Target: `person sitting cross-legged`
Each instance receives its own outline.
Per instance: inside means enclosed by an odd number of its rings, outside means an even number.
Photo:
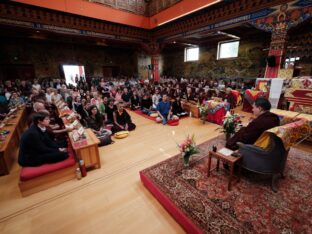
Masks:
[[[179,117],[186,116],[189,114],[183,109],[181,102],[181,98],[180,96],[176,96],[176,97],[173,103],[172,104],[172,111],[173,115],[175,115]]]
[[[121,131],[131,131],[135,129],[136,127],[136,126],[132,121],[130,116],[124,108],[122,101],[117,104],[117,109],[113,114],[114,121],[114,125],[112,128],[112,132],[115,133]]]
[[[29,129],[25,131],[21,138],[20,145],[18,161],[19,165],[26,167],[34,167],[46,164],[54,163],[65,160],[68,157],[67,150],[64,145],[51,139],[46,130],[50,123],[49,114],[42,112],[38,112],[33,115],[33,123]]]
[[[178,117],[177,116],[173,116],[172,114],[170,102],[168,101],[168,97],[165,93],[162,98],[162,101],[158,103],[157,108],[157,112],[159,116],[156,119],[157,123],[158,122],[162,121],[163,125],[166,125],[168,120],[174,119],[178,119]]]
[[[144,93],[144,94],[141,100],[141,109],[142,113],[149,115],[151,112],[153,103],[149,93]]]
[[[109,136],[113,133],[109,130],[105,129],[104,121],[103,117],[99,111],[96,105],[91,105],[88,111],[87,126],[92,129],[93,132],[99,137],[103,136],[104,135],[109,135]]]

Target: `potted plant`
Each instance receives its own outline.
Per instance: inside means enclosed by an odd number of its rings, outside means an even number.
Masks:
[[[225,133],[226,140],[228,140],[231,136],[232,135],[236,132],[236,130],[241,123],[241,118],[238,114],[227,112],[227,113],[224,118],[223,123],[221,130],[221,131]]]
[[[189,166],[189,161],[190,157],[194,154],[199,153],[199,151],[197,147],[194,139],[194,135],[191,136],[193,137],[187,136],[187,138],[180,144],[178,144],[178,146],[182,155],[183,160],[184,164],[185,167]]]
[[[203,122],[204,123],[205,123],[207,116],[209,108],[208,105],[204,104],[200,104],[198,108],[199,108],[200,116]]]

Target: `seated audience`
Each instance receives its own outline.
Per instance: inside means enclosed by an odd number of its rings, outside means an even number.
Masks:
[[[24,104],[24,102],[23,98],[20,97],[17,92],[13,91],[11,96],[9,100],[9,107],[13,107],[12,108],[19,105]]]
[[[117,110],[116,105],[114,105],[115,100],[111,98],[111,100],[110,98],[107,107],[106,105],[105,111],[106,115],[105,113],[105,123],[108,124],[113,124],[114,120],[113,113]]]
[[[173,103],[172,104],[172,114],[177,116],[179,117],[188,115],[188,114],[182,107],[181,100],[180,96],[176,96],[176,97]]]
[[[131,96],[132,96],[130,92],[129,92],[127,88],[124,88],[124,90],[122,96],[122,100],[124,107],[129,107],[131,104]]]
[[[156,109],[160,100],[161,100],[160,90],[158,89],[156,89],[154,95],[152,96],[153,108]]]
[[[104,128],[104,121],[102,116],[95,105],[93,105],[89,107],[89,116],[87,119],[87,126],[92,129],[92,130],[100,140],[107,135],[109,136],[113,133],[111,131]]]
[[[226,88],[225,93],[225,97],[226,101],[230,104],[230,109],[234,109],[236,106],[236,99],[232,92],[232,89],[230,88]]]
[[[76,105],[76,112],[80,115],[81,119],[81,123],[85,126],[87,125],[87,120],[89,116],[87,102],[85,98],[84,97],[81,101],[80,105]]]
[[[139,96],[136,91],[133,91],[133,96],[132,94],[130,101],[131,99],[131,110],[135,110],[140,109],[140,100]]]
[[[156,121],[162,121],[163,125],[166,125],[168,120],[174,119],[178,119],[178,117],[177,116],[173,116],[172,114],[170,102],[168,101],[168,97],[165,93],[162,98],[162,101],[158,103],[157,108],[157,112],[159,116],[160,117],[157,117]]]
[[[7,103],[0,103],[0,120],[2,120],[6,117],[9,112],[9,108]]]
[[[263,132],[269,129],[274,127],[279,126],[279,118],[277,115],[270,112],[271,104],[267,99],[263,98],[258,98],[253,105],[253,113],[256,118],[249,123],[246,127],[242,127],[237,133],[226,142],[226,147],[233,150],[238,150],[237,142],[241,142],[247,144],[254,144]]]
[[[33,107],[32,107],[33,109],[28,117],[27,121],[27,125],[30,126],[32,124],[33,120],[33,115],[35,115],[35,114],[44,110],[46,110],[44,103],[40,101],[37,101],[33,103]]]
[[[136,127],[136,126],[132,121],[130,116],[124,108],[123,103],[118,103],[117,106],[117,110],[113,112],[114,124],[114,125],[112,129],[113,133],[126,130],[127,131],[131,131],[135,129]]]
[[[54,163],[65,160],[68,156],[66,151],[67,149],[62,145],[57,142],[52,140],[48,134],[46,130],[49,125],[50,121],[48,113],[40,112],[33,115],[33,123],[29,129],[22,135],[20,143],[18,162],[23,167],[29,166],[30,167],[34,167],[49,163]]]
[[[123,93],[120,87],[117,91],[117,93],[115,95],[115,103],[118,103],[123,101],[122,97]]]
[[[153,103],[151,98],[150,97],[149,93],[144,93],[142,98],[141,101],[141,111],[145,114],[149,115],[152,110]]]

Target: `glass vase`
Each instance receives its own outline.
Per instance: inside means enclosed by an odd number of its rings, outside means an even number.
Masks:
[[[225,138],[227,142],[231,137],[231,134],[229,133],[225,133]]]
[[[182,153],[184,167],[189,167],[189,162],[191,155],[187,153]]]
[[[201,118],[202,122],[202,124],[205,124],[206,120],[206,116],[202,116]]]

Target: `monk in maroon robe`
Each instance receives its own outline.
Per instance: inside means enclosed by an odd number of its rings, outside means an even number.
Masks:
[[[237,133],[226,142],[226,147],[233,150],[238,150],[237,142],[241,142],[247,144],[254,144],[263,132],[269,129],[274,127],[279,126],[279,118],[277,115],[270,112],[271,104],[267,99],[263,98],[258,98],[253,105],[253,112],[256,118],[249,123],[247,127],[242,127]]]

